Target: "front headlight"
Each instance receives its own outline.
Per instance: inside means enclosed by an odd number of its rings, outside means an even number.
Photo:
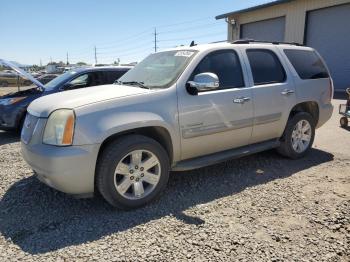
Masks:
[[[15,98],[1,99],[0,100],[0,105],[5,105],[5,106],[14,104],[21,101],[22,100],[26,98],[27,97],[13,97]]]
[[[45,128],[43,139],[43,143],[46,144],[60,146],[67,146],[72,145],[74,132],[75,122],[75,115],[73,110],[67,109],[60,109],[55,111],[50,115]]]

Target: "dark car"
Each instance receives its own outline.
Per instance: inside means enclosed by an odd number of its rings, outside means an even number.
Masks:
[[[45,85],[46,84],[51,81],[55,78],[59,76],[60,75],[54,74],[46,74],[42,75],[36,78],[39,81],[43,84]]]
[[[54,93],[81,88],[83,88],[108,84],[112,84],[129,70],[133,67],[129,67],[119,66],[117,67],[101,67],[79,68],[69,71],[55,78],[51,81],[44,85],[32,77],[27,75],[26,76],[32,80],[38,87],[26,90],[8,94],[4,96],[0,96],[0,130],[16,130],[21,131],[27,108],[31,102],[39,97],[45,96]],[[16,71],[21,71],[18,67]]]

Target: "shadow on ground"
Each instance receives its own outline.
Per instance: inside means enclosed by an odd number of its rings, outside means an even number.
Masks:
[[[19,142],[20,138],[20,135],[16,132],[12,132],[6,131],[8,132],[2,131],[0,131],[0,146],[17,142]]]
[[[189,172],[172,172],[168,187],[163,194],[160,199],[141,209],[130,211],[122,211],[113,209],[99,197],[92,199],[78,200],[56,191],[38,182],[34,176],[18,181],[9,188],[0,202],[0,232],[6,239],[10,239],[24,251],[33,254],[43,253],[96,240],[109,235],[127,230],[144,223],[170,215],[175,217],[184,223],[198,225],[205,223],[201,218],[188,216],[182,212],[195,205],[207,203],[220,198],[238,193],[247,188],[266,183],[278,179],[283,179],[293,175],[300,171],[333,160],[333,155],[313,148],[309,155],[303,159],[293,161],[282,158],[272,151],[262,153]]]

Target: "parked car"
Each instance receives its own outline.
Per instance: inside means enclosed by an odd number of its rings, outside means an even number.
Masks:
[[[38,87],[13,93],[0,97],[0,130],[21,130],[25,117],[27,108],[30,103],[36,99],[47,95],[64,91],[83,88],[108,84],[112,84],[117,79],[127,72],[132,67],[101,67],[99,68],[81,68],[70,71],[55,78],[51,81],[44,85],[39,81],[28,74],[17,68],[20,73],[37,85]]]
[[[18,77],[18,75],[17,74],[9,73],[3,73],[1,74],[0,75],[0,87],[17,86],[27,86],[31,84],[32,82],[29,80],[22,77]]]
[[[59,76],[58,74],[46,74],[42,75],[36,78],[39,81],[43,84],[45,85],[46,84],[55,78]]]
[[[152,54],[118,80],[118,84],[54,94],[35,100],[29,107],[21,139],[23,157],[33,169],[39,179],[48,185],[66,193],[90,197],[97,189],[112,206],[124,208],[135,208],[144,205],[157,197],[167,184],[170,170],[189,170],[274,148],[283,155],[293,159],[302,157],[309,152],[314,140],[315,129],[320,127],[331,117],[333,110],[332,104],[333,86],[331,78],[324,62],[314,49],[290,44],[262,43],[241,41],[233,43],[224,43],[178,48]]]

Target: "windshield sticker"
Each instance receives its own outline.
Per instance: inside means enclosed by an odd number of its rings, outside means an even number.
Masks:
[[[178,51],[175,55],[175,56],[190,57],[194,54],[194,52],[188,51]]]

